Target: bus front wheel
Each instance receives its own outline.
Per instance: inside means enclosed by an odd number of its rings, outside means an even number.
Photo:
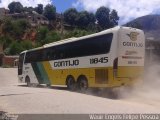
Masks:
[[[68,76],[66,82],[67,88],[70,90],[75,90],[76,87],[74,77],[72,76]]]
[[[87,90],[88,88],[88,81],[86,77],[84,76],[80,76],[78,79],[78,87],[81,92],[82,90],[82,92]]]

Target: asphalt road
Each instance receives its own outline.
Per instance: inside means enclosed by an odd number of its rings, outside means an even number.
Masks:
[[[83,93],[73,92],[69,91],[64,87],[54,87],[50,88],[44,87],[39,87],[35,88],[26,86],[18,83],[17,72],[17,68],[0,68],[0,110],[3,111],[14,114],[27,114],[58,114],[81,114],[86,113],[84,114],[91,113],[134,113],[160,113],[160,103],[159,90],[152,88],[154,89],[147,89],[146,86],[143,90],[142,87],[141,87],[130,93],[126,89],[122,89],[121,92],[122,92],[119,98],[112,98],[108,97],[104,91],[101,93],[94,93],[89,90],[85,94]]]

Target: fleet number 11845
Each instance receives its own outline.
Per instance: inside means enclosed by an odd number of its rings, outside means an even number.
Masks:
[[[102,57],[100,58],[91,58],[90,60],[90,64],[94,64],[103,63],[107,63],[108,61],[108,57]]]

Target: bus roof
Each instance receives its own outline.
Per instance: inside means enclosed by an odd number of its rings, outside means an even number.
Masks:
[[[47,44],[43,45],[44,49],[45,48],[58,45],[62,44],[76,41],[81,40],[88,38],[97,36],[102,35],[108,33],[114,33],[112,32],[117,31],[121,29],[127,29],[125,30],[130,29],[138,30],[139,32],[139,29],[128,27],[116,26],[118,27],[111,28],[100,32],[88,35],[80,37],[74,37],[62,40],[55,42],[54,42]]]

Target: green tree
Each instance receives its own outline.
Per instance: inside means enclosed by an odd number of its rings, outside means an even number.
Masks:
[[[86,11],[81,11],[83,12],[79,12],[77,17],[76,22],[77,25],[82,28],[86,28],[92,21],[93,24],[94,18],[92,15],[94,14],[91,14]]]
[[[44,13],[43,12],[43,4],[38,4],[38,7],[35,8],[35,11],[40,14]]]
[[[43,45],[46,43],[45,39],[49,31],[47,27],[41,27],[38,29],[37,38],[36,37],[38,44]]]
[[[6,18],[5,17],[4,22],[2,25],[2,33],[4,36],[8,35],[12,35],[11,34],[14,28],[13,24],[11,20],[11,19]]]
[[[96,20],[95,15],[93,13],[89,13],[89,18],[90,24],[95,24]]]
[[[52,5],[49,4],[45,6],[43,14],[46,18],[48,18],[49,21],[54,21],[56,18],[56,7]]]
[[[19,42],[17,41],[13,41],[12,43],[11,41],[10,47],[5,50],[5,54],[12,55],[17,55],[21,52],[25,50],[28,50],[33,48],[33,46],[31,42],[29,41],[23,41]]]
[[[96,18],[98,22],[98,23],[102,29],[105,29],[110,28],[110,9],[105,7],[101,7],[97,9],[96,14]]]
[[[110,14],[110,17],[111,27],[113,27],[119,24],[118,23],[119,18],[118,14],[116,10],[112,10]]]
[[[11,38],[8,36],[0,36],[0,43],[3,48],[4,51],[8,46],[9,48],[10,43],[13,41],[12,38]]]
[[[32,41],[26,40],[25,41],[21,41],[20,43],[23,49],[23,51],[26,50],[32,49],[33,47],[32,43],[30,42]]]
[[[5,19],[3,24],[2,27],[2,32],[5,37],[7,35],[15,39],[15,40],[19,39],[18,40],[22,39],[23,36],[27,29],[28,30],[30,27],[30,25],[28,21],[24,19],[14,20],[9,19]]]
[[[80,29],[73,29],[75,30],[69,31],[66,33],[65,32],[64,38],[78,37],[79,37],[91,34],[94,33],[92,31],[88,31],[83,29],[84,30]]]
[[[0,27],[3,23],[3,20],[1,18],[0,21]]]
[[[11,43],[10,47],[8,52],[10,52],[7,54],[12,55],[17,55],[24,50],[20,43],[15,41],[12,43]]]
[[[61,40],[61,36],[58,32],[52,31],[48,33],[45,39],[45,43],[43,44],[45,44],[58,41]]]
[[[13,2],[15,1],[11,2],[8,6],[8,7],[10,11],[10,13],[19,13],[23,12],[23,7],[21,3],[19,2]]]
[[[78,14],[77,10],[75,8],[71,8],[67,10],[66,10],[63,15],[64,17],[64,21],[68,24],[74,26],[76,25],[76,22]]]
[[[16,21],[15,20],[16,25],[20,27],[22,30],[26,30],[26,29],[31,27],[28,21],[24,19],[20,19]]]
[[[32,13],[33,10],[34,12],[34,8],[32,7],[25,7],[22,9],[26,12]]]
[[[101,30],[111,28],[117,25],[118,25],[119,16],[118,15],[117,11],[113,9],[110,13],[110,9],[102,6],[103,7],[98,8],[96,12],[96,17],[98,24],[99,25]]]
[[[79,11],[76,21],[76,25],[80,28],[84,29],[88,29],[89,30],[91,28],[95,27],[95,21],[96,21],[95,17],[93,13],[90,13],[86,11],[81,11],[80,13]]]
[[[88,26],[87,27],[87,31],[90,31],[94,33],[97,32],[97,28],[95,23],[96,21],[95,15],[93,13],[89,13],[89,20],[90,22]]]
[[[23,36],[26,31],[26,30],[30,28],[30,25],[28,21],[24,19],[18,19],[20,20],[13,21],[13,25],[12,36],[17,40],[21,40]]]

